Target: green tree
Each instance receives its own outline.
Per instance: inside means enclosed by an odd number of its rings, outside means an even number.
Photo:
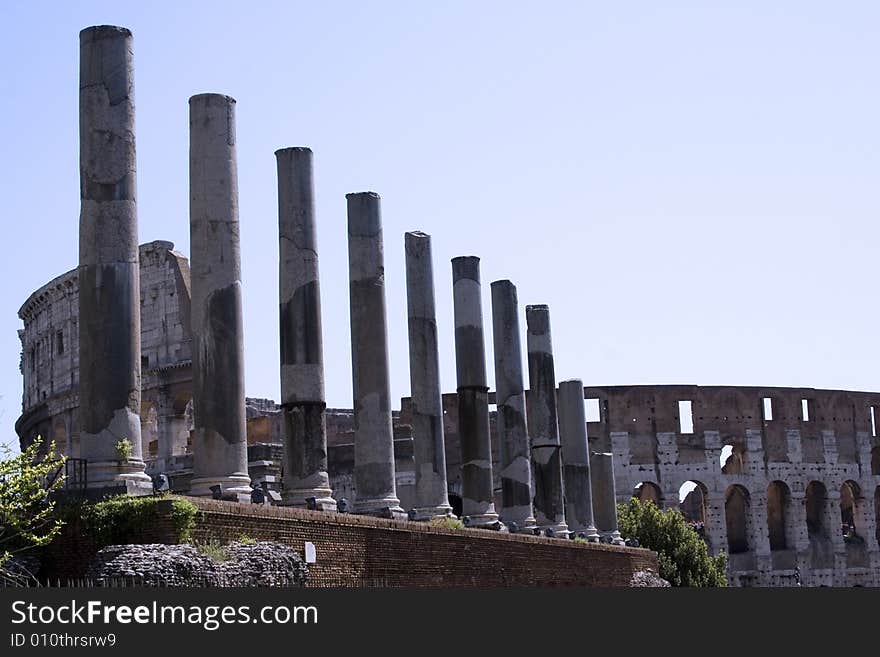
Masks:
[[[620,533],[627,538],[637,538],[641,546],[657,552],[659,557],[659,575],[673,586],[700,587],[720,587],[727,586],[726,570],[727,556],[723,553],[713,557],[709,555],[707,545],[677,509],[660,510],[652,501],[642,502],[634,498],[627,504],[618,505],[618,521]]]
[[[59,531],[64,522],[54,515],[55,502],[49,499],[49,494],[63,483],[63,476],[55,476],[64,463],[64,457],[56,454],[55,444],[51,442],[45,452],[41,452],[42,437],[38,436],[31,445],[15,456],[7,445],[0,445],[0,527],[0,578],[15,579],[17,575],[7,568],[13,555],[24,550],[49,543]]]

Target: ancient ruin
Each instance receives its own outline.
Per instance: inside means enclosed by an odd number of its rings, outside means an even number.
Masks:
[[[124,28],[101,26],[84,29],[80,34],[80,185],[81,193],[78,316],[83,318],[82,328],[74,338],[78,341],[80,382],[79,427],[80,451],[90,463],[89,488],[151,489],[141,456],[140,417],[140,323],[136,191],[136,167],[131,32]]]
[[[191,494],[212,495],[212,487],[220,485],[223,492],[249,494],[251,489],[247,468],[245,411],[243,331],[235,126],[235,99],[219,94],[201,94],[190,98],[190,211],[193,350],[192,354],[194,433],[193,439],[194,471]]]
[[[332,498],[327,471],[327,451],[320,293],[314,201],[312,154],[309,148],[289,148],[277,151],[279,220],[279,276],[281,401],[284,415],[284,500],[288,504],[306,507],[308,498],[314,498],[314,508],[335,511],[337,502]]]
[[[15,426],[24,447],[41,433],[83,466],[72,470],[67,485],[133,492],[153,489],[148,475],[160,476],[172,492],[248,501],[273,492],[279,501],[276,517],[301,531],[313,513],[360,541],[411,530],[410,540],[423,546],[444,545],[457,560],[471,548],[489,555],[492,548],[433,534],[428,523],[405,522],[454,513],[472,527],[507,530],[492,533],[522,565],[522,545],[546,555],[569,533],[620,545],[616,505],[633,497],[681,510],[714,553],[727,552],[730,583],[767,586],[880,585],[880,444],[876,422],[880,393],[787,388],[668,386],[585,387],[579,379],[556,384],[548,307],[526,307],[529,390],[524,390],[515,286],[507,280],[491,284],[496,392],[488,390],[478,257],[459,257],[452,261],[457,392],[441,395],[430,239],[418,231],[405,235],[412,396],[395,411],[390,396],[382,223],[377,193],[347,194],[354,409],[326,409],[311,151],[301,148],[277,151],[280,254],[281,402],[245,398],[233,99],[214,93],[190,98],[190,163],[192,264],[167,241],[137,246],[130,31],[107,26],[83,30],[81,102],[82,198],[80,265],[34,292],[20,309],[23,383],[22,414]],[[200,508],[228,523],[223,504],[253,516],[249,505],[199,499]],[[645,550],[601,545],[594,553],[641,563]],[[342,500],[353,500],[353,512],[380,518],[347,518]],[[389,552],[399,556],[406,547],[388,539]],[[131,443],[125,456],[116,445],[121,435]],[[263,531],[259,517],[239,523]],[[536,573],[537,582],[552,581],[553,572]],[[418,579],[444,583],[436,571]],[[585,552],[569,555],[587,569]],[[519,571],[510,582],[529,580]]]

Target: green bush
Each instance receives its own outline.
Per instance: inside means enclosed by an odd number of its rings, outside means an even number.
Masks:
[[[245,545],[249,545],[256,544],[258,540],[248,535],[243,533],[237,539],[238,542]]]
[[[466,527],[459,518],[452,516],[448,516],[444,517],[438,517],[432,518],[429,522],[430,525],[447,529],[463,529]]]
[[[229,557],[224,545],[217,539],[209,539],[206,543],[199,542],[195,543],[196,549],[201,553],[213,559],[214,561],[219,563],[227,561]]]
[[[130,440],[126,438],[120,438],[117,442],[115,446],[119,460],[128,460],[132,455],[133,448]]]
[[[171,519],[173,528],[179,542],[190,542],[199,509],[191,502],[182,498],[164,495],[135,497],[120,495],[96,503],[82,505],[81,512],[86,528],[102,546],[127,542],[156,522],[156,505],[161,500],[172,499]]]
[[[648,501],[643,503],[634,497],[629,503],[618,505],[618,523],[620,532],[627,538],[637,538],[641,546],[658,553],[659,575],[673,586],[696,587],[727,587],[726,568],[727,560],[725,553],[710,557],[706,544],[677,509],[660,510],[653,502]]]

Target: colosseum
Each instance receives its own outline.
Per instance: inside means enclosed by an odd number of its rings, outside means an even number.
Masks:
[[[664,508],[678,508],[705,538],[712,553],[727,552],[729,583],[740,586],[880,586],[880,439],[876,436],[880,393],[790,388],[662,386],[585,387],[584,393],[589,441],[595,452],[613,452],[616,488],[619,503],[633,496],[652,500]],[[187,492],[192,472],[192,395],[189,263],[170,242],[156,241],[140,246],[142,373],[142,447],[149,474],[166,473],[174,491]],[[77,419],[78,395],[78,283],[76,269],[51,280],[27,299],[20,309],[23,383],[22,414],[15,425],[23,448],[38,434],[52,437],[66,455],[79,456]],[[247,403],[248,466],[252,480],[277,490],[281,487],[282,420],[280,407],[271,400],[248,398]],[[327,409],[329,468],[334,497],[353,499],[353,411],[345,409]],[[415,481],[410,399],[404,398],[393,416],[397,492],[404,508],[411,508]],[[457,418],[457,395],[443,394],[449,498],[458,514],[461,508],[461,464]],[[493,412],[491,416],[494,462],[499,457]],[[501,488],[496,468],[496,504],[500,507]]]

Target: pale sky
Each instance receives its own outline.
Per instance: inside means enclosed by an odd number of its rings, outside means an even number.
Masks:
[[[739,0],[735,2],[382,2],[0,2],[4,37],[0,45],[0,178],[5,246],[0,289],[0,440],[12,440],[21,402],[17,310],[32,291],[78,263],[78,30],[94,24],[124,25],[134,32],[140,242],[169,239],[188,256],[188,97],[216,91],[236,97],[243,271],[247,395],[279,399],[276,150],[287,145],[314,149],[328,404],[351,407],[351,389],[345,199],[346,192],[372,190],[382,195],[393,398],[409,394],[403,234],[420,229],[433,236],[443,389],[455,390],[450,258],[463,254],[482,257],[488,369],[493,378],[489,282],[508,277],[518,286],[520,304],[549,303],[558,379],[581,378],[589,385],[662,383],[801,386],[878,390],[876,256],[880,240],[879,3]]]

